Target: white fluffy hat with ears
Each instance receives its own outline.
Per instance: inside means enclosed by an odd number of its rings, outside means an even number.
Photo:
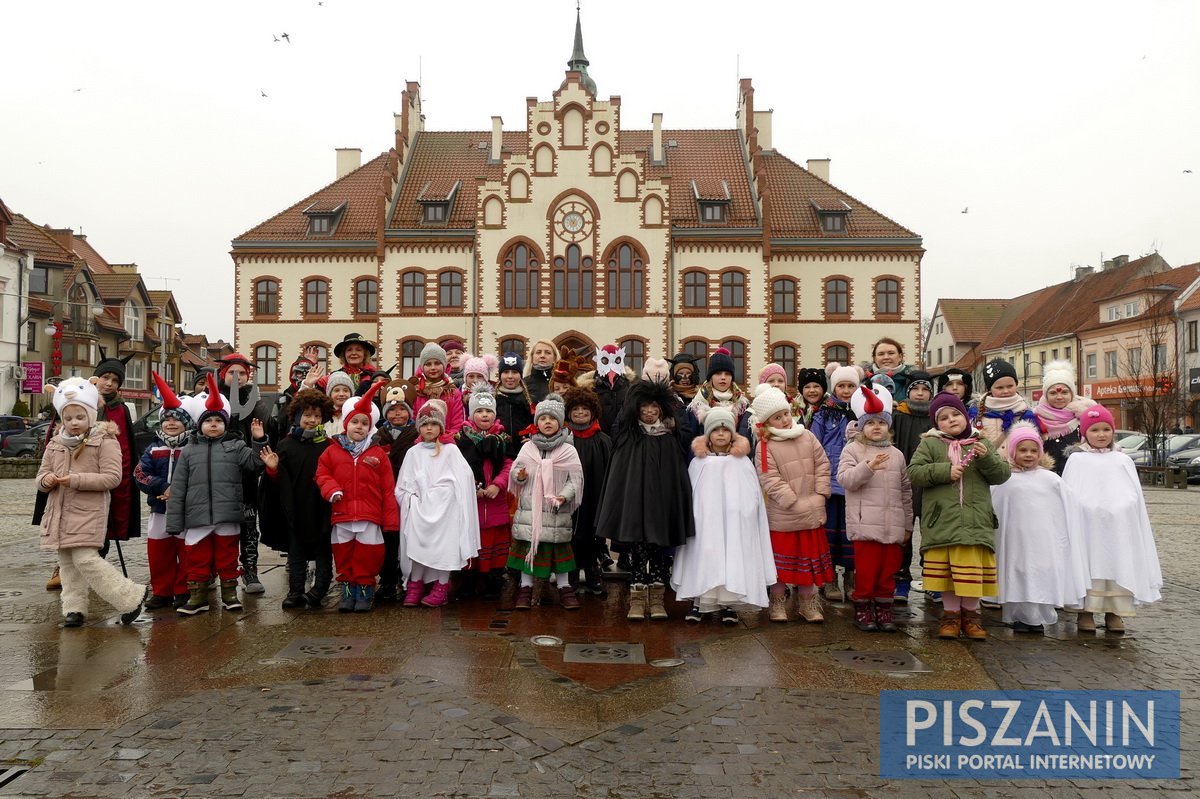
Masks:
[[[61,416],[63,410],[67,405],[76,404],[90,410],[94,415],[97,411],[99,404],[99,393],[97,387],[92,383],[80,377],[71,377],[62,381],[54,389],[52,397],[52,405]]]
[[[828,376],[828,387],[831,392],[837,384],[843,382],[848,382],[853,383],[856,387],[862,384],[865,374],[861,367],[852,365],[848,365],[844,366],[836,362],[832,362],[826,365],[826,373]]]
[[[1071,391],[1072,395],[1077,395],[1076,380],[1076,371],[1074,365],[1068,360],[1056,360],[1047,363],[1043,369],[1043,376],[1042,387],[1044,392],[1048,391],[1051,386],[1058,385],[1066,385]]]

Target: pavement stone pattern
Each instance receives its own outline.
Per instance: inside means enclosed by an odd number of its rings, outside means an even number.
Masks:
[[[982,644],[930,640],[928,612],[919,601],[905,614],[903,634],[867,637],[851,630],[847,608],[832,608],[827,625],[765,625],[750,619],[734,630],[688,628],[680,619],[645,631],[648,660],[670,645],[687,663],[677,669],[639,672],[631,680],[593,680],[555,652],[528,644],[529,633],[553,622],[564,640],[638,640],[615,619],[619,602],[574,617],[498,613],[467,603],[419,615],[392,609],[370,615],[393,632],[345,632],[375,639],[362,658],[308,660],[298,665],[261,663],[296,638],[338,635],[336,613],[295,618],[278,610],[279,573],[258,612],[194,622],[166,619],[136,630],[112,628],[98,602],[85,631],[58,631],[57,596],[38,591],[53,557],[39,552],[28,519],[28,482],[0,480],[0,631],[9,654],[0,654],[0,763],[31,767],[0,790],[0,796],[145,797],[585,797],[1047,797],[1051,798],[1195,795],[1200,703],[1200,621],[1200,549],[1195,544],[1200,491],[1147,490],[1167,584],[1163,602],[1141,611],[1124,637],[1078,636],[1072,625],[1058,624],[1044,637],[1014,635],[989,617],[990,640]],[[878,775],[878,691],[882,688],[948,687],[956,684],[975,688],[1177,688],[1183,697],[1182,779],[1170,781],[886,781]],[[855,674],[834,665],[830,650],[871,648],[908,650],[936,671],[907,677]],[[51,667],[90,669],[104,678],[41,694],[11,688]],[[197,646],[231,648],[230,656],[205,665],[200,680],[172,679],[172,668],[185,675],[192,638]],[[133,542],[124,549],[132,574],[145,575],[144,544]],[[106,701],[142,694],[165,699],[104,708]],[[235,650],[255,635],[267,639],[260,647]],[[157,637],[170,646],[143,653]],[[2,723],[5,718],[29,719],[24,727]]]

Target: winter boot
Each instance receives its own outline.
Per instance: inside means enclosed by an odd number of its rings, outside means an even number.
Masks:
[[[413,608],[418,606],[424,591],[425,586],[424,582],[417,580],[410,580],[407,585],[406,591],[403,603],[403,607]]]
[[[187,604],[190,598],[190,594],[178,594],[173,597],[172,607],[177,610]]]
[[[845,600],[843,601],[852,601],[852,598],[855,586],[855,573],[853,569],[846,569],[843,574],[842,579],[842,588]]]
[[[962,624],[961,619],[961,613],[943,609],[938,630],[938,637],[944,639],[951,639],[955,640],[959,638]]]
[[[151,586],[147,585],[143,594],[142,598],[134,609],[120,615],[120,623],[123,625],[129,625],[140,616],[144,606],[152,595],[152,591]]]
[[[62,585],[60,575],[60,568],[55,566],[52,574],[45,586],[46,590],[51,591],[57,591],[62,590]]]
[[[1114,613],[1105,613],[1105,627],[1107,633],[1118,634],[1123,634],[1126,630],[1122,617]]]
[[[353,610],[356,613],[364,613],[372,610],[375,593],[375,586],[371,585],[365,586],[358,586],[358,591]]]
[[[305,564],[288,564],[292,567],[288,573],[288,592],[281,604],[283,609],[292,609],[304,607],[306,603],[304,594],[307,571]]]
[[[513,602],[513,608],[519,610],[527,610],[531,609],[533,598],[533,586],[520,585],[516,589]]]
[[[685,621],[689,623],[699,623],[703,621],[703,614],[697,605],[693,604],[685,614]]]
[[[359,592],[358,586],[350,583],[340,583],[341,602],[338,607],[338,613],[350,613],[354,611]]]
[[[720,611],[720,621],[726,625],[737,625],[740,621],[737,611],[730,607],[723,607]]]
[[[559,604],[566,610],[580,610],[580,604],[574,588],[570,585],[559,587]]]
[[[295,609],[304,607],[306,603],[305,593],[295,593],[289,592],[282,601],[281,606],[284,609]]]
[[[174,596],[168,596],[152,595],[148,601],[144,605],[145,610],[152,611],[172,607],[174,600]]]
[[[502,593],[504,585],[504,571],[501,569],[494,569],[487,573],[482,595],[485,600],[495,600],[499,599]]]
[[[786,593],[769,593],[769,602],[768,617],[771,622],[787,623],[788,619],[787,604],[788,598]]]
[[[85,622],[85,614],[78,612],[72,612],[66,614],[64,618],[63,627],[68,628],[77,628],[83,626]]]
[[[668,618],[668,614],[665,605],[665,586],[661,584],[649,586],[648,593],[649,616],[653,620],[664,620]]]
[[[210,610],[209,595],[210,588],[207,581],[188,581],[189,597],[188,602],[177,608],[177,612],[183,615],[193,615]]]
[[[1095,632],[1096,628],[1095,619],[1093,613],[1080,611],[1077,617],[1077,629],[1081,632]]]
[[[897,580],[894,588],[893,599],[896,604],[907,604],[911,588],[910,582],[906,580]]]
[[[237,579],[231,580],[222,580],[220,584],[221,598],[221,603],[224,610],[231,611],[239,611],[243,609],[243,605],[238,596],[237,589]]]
[[[265,587],[260,580],[257,571],[253,569],[246,569],[243,574],[242,578],[245,588],[246,594],[261,594],[265,593]]]
[[[800,596],[799,601],[799,611],[801,616],[806,622],[813,623],[824,623],[824,618],[822,610],[820,597],[817,592],[807,596]]]
[[[839,577],[835,571],[835,577],[833,581],[825,584],[821,592],[826,600],[832,602],[841,602],[845,600],[846,595],[840,586]]]
[[[894,622],[893,615],[893,603],[883,600],[876,599],[874,607],[876,624],[881,632],[896,632],[898,629]]]
[[[962,633],[970,640],[987,640],[987,633],[982,624],[980,610],[963,610],[961,616]]]
[[[879,629],[875,616],[874,607],[871,601],[867,600],[854,600],[854,624],[859,630],[871,632]]]
[[[640,622],[645,620],[647,613],[647,587],[644,584],[640,585],[631,585],[629,599],[629,608],[627,614],[627,620]]]
[[[398,597],[398,590],[395,583],[381,582],[378,589],[375,594],[375,603],[391,603],[396,601]]]
[[[599,597],[607,597],[608,592],[601,575],[598,565],[585,569],[584,588],[587,592]]]
[[[436,582],[431,590],[421,601],[422,606],[434,608],[446,605],[449,599],[450,586],[450,582]]]

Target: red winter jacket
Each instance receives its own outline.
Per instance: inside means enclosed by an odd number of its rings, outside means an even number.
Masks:
[[[383,531],[398,531],[400,527],[398,504],[394,495],[395,480],[387,453],[378,445],[369,446],[355,463],[345,448],[335,442],[326,448],[318,460],[316,481],[322,498],[327,501],[339,490],[343,495],[339,501],[331,504],[333,524],[355,521],[369,521],[379,525]]]

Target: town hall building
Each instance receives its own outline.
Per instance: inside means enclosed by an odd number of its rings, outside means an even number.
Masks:
[[[378,365],[411,375],[425,342],[460,338],[471,352],[525,351],[531,341],[545,339],[588,351],[610,342],[625,346],[629,365],[686,350],[700,359],[720,345],[731,351],[743,381],[771,361],[782,363],[794,380],[797,367],[870,360],[870,345],[882,335],[900,340],[911,363],[919,354],[921,237],[829,183],[829,160],[793,161],[772,147],[771,111],[757,110],[751,80],[740,79],[734,127],[716,130],[664,129],[661,114],[653,114],[649,127],[626,127],[618,95],[601,99],[588,69],[578,17],[574,45],[564,80],[548,101],[529,98],[524,119],[514,126],[492,116],[490,130],[446,132],[426,129],[419,84],[410,81],[401,95],[394,147],[362,164],[360,150],[337,151],[337,180],[234,239],[237,350],[253,356],[263,388],[287,383],[286,368],[306,344],[329,349],[351,331],[379,342]]]

